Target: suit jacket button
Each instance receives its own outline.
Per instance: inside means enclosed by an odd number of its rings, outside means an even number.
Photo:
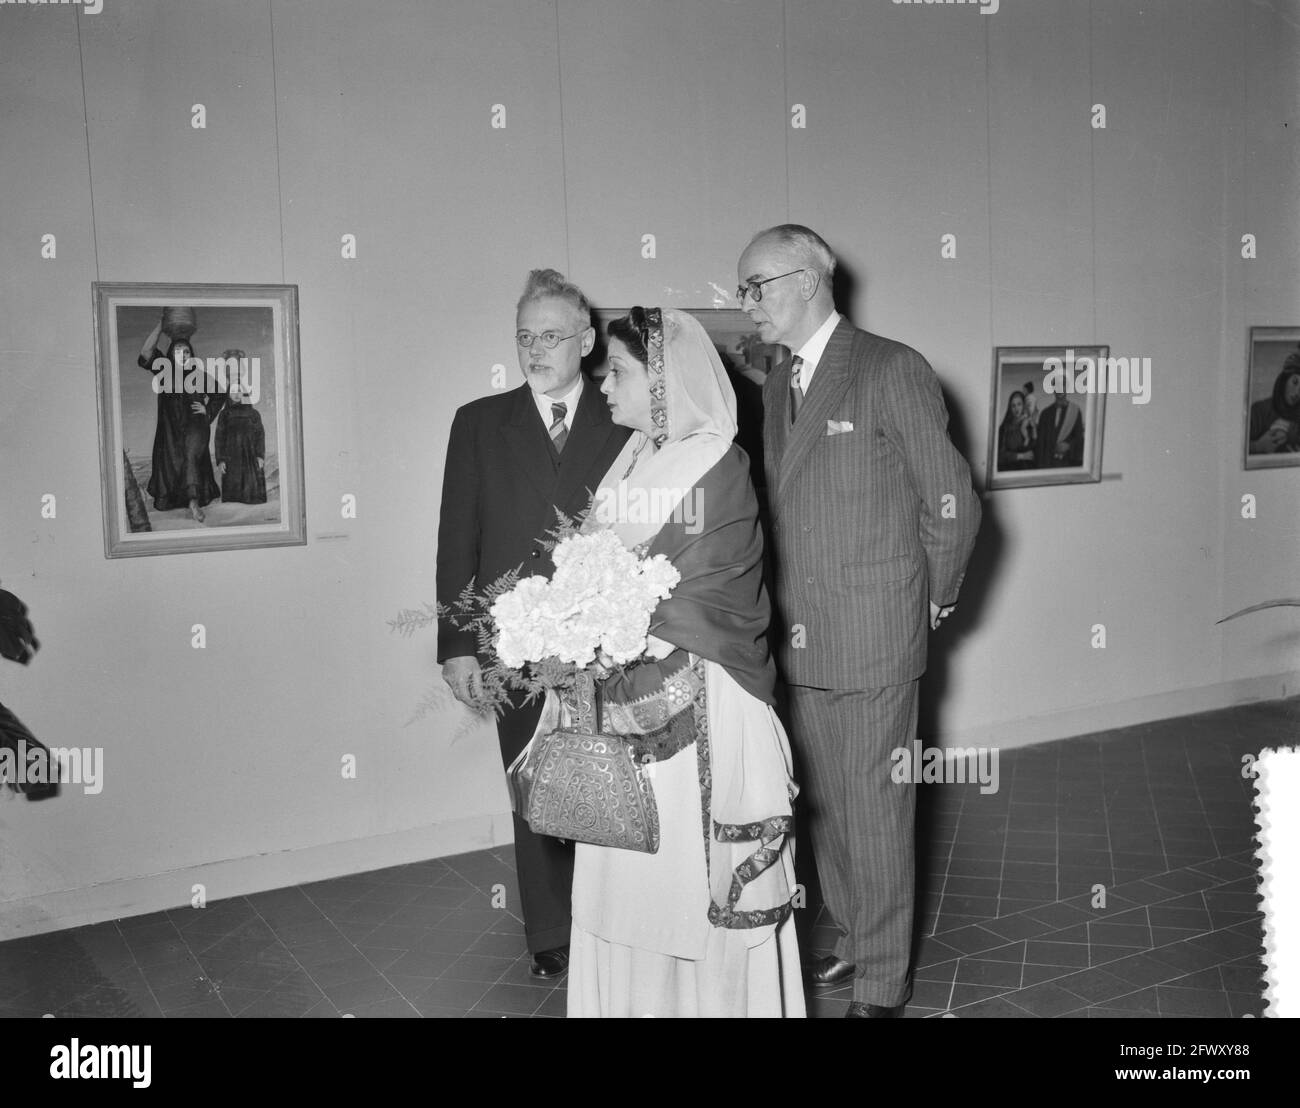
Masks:
[[[814,584],[814,577],[809,576],[806,580],[806,583],[811,584],[809,585]]]
[[[534,550],[531,555],[535,559],[540,557],[540,551]]]
[[[802,530],[806,533],[810,533],[813,529],[812,525],[805,525]]]

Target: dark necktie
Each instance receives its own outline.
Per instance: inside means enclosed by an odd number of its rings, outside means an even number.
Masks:
[[[790,399],[790,420],[793,425],[805,397],[802,377],[803,359],[797,355],[792,359],[790,384],[791,388]]]
[[[564,403],[555,403],[551,405],[553,421],[549,429],[550,436],[558,454],[563,451],[568,435],[568,430],[565,424],[565,419],[567,408]]]

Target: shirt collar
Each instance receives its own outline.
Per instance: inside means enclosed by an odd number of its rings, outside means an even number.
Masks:
[[[559,398],[554,398],[544,393],[531,390],[534,399],[544,423],[549,427],[553,420],[552,405],[558,403],[564,403],[566,407],[565,421],[567,426],[572,427],[572,422],[581,394],[584,383],[583,376],[580,372],[573,388],[566,394]]]
[[[841,319],[840,313],[833,310],[823,323],[796,353],[803,361],[805,371],[815,367],[822,356],[832,334]]]

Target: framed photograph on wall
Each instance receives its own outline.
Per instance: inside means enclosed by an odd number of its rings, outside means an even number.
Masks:
[[[1107,346],[996,347],[991,398],[987,487],[991,490],[1100,481],[1104,422],[1104,405],[1109,357]]]
[[[1250,328],[1247,371],[1245,446],[1245,469],[1271,468],[1300,465],[1300,326],[1259,326]]]
[[[105,552],[108,558],[302,544],[306,542],[296,286],[94,282],[92,289],[95,326]]]

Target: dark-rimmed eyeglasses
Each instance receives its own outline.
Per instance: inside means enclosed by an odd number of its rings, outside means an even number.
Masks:
[[[755,304],[762,301],[762,286],[770,282],[792,275],[807,271],[806,267],[757,281],[748,281],[738,287],[736,291],[737,300],[743,305],[746,295],[750,296]]]
[[[539,338],[544,348],[549,349],[555,349],[559,343],[583,334],[591,328],[585,327],[579,331],[569,335],[562,335],[556,331],[550,330],[538,334],[525,330],[518,331],[516,335],[517,344],[524,349],[531,349]]]

